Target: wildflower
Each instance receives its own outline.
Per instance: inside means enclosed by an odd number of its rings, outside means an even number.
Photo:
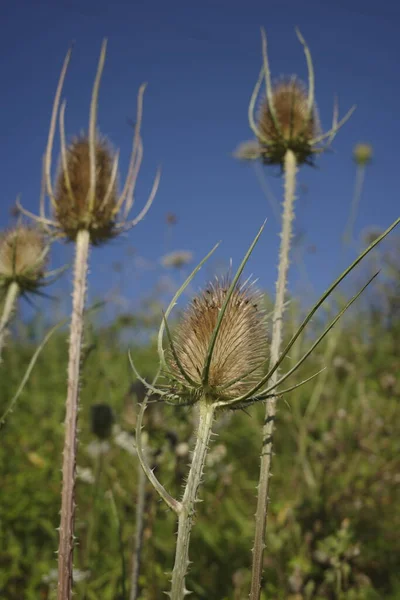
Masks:
[[[35,216],[17,203],[18,209],[24,214],[32,218],[48,231],[69,241],[77,241],[79,232],[87,230],[91,245],[103,244],[139,223],[149,210],[158,188],[160,176],[157,172],[148,200],[136,218],[128,220],[128,216],[134,202],[135,187],[143,156],[143,147],[140,133],[143,108],[143,96],[147,84],[141,85],[138,92],[137,115],[131,155],[126,180],[121,193],[118,194],[118,175],[119,153],[112,150],[110,144],[97,130],[97,110],[100,82],[104,65],[107,44],[105,39],[101,49],[98,67],[93,88],[90,111],[88,133],[77,137],[67,144],[64,125],[66,102],[60,103],[62,90],[71,52],[67,53],[61,73],[54,101],[47,146],[45,154],[43,172],[45,189],[50,201],[53,218],[47,218],[43,193],[40,206],[40,216]],[[59,168],[53,185],[51,176],[52,158],[57,116],[59,112],[60,149]]]
[[[295,153],[298,164],[308,161],[312,154],[311,142],[318,133],[318,118],[314,104],[310,113],[308,107],[308,100],[305,86],[294,77],[290,80],[281,82],[275,86],[272,93],[275,115],[273,115],[272,108],[267,99],[263,103],[260,110],[258,124],[262,142],[261,149],[261,158],[268,164],[282,164],[287,150],[291,149]]]
[[[65,168],[61,166],[56,180],[55,195],[55,218],[59,226],[70,241],[74,242],[80,229],[88,229],[92,244],[99,245],[117,234],[115,218],[115,210],[118,202],[116,177],[113,173],[113,163],[115,159],[106,139],[99,139],[96,135],[95,146],[95,154],[97,173],[93,197],[92,206],[90,206],[90,144],[87,136],[80,136],[73,141],[67,149]]]
[[[314,94],[314,71],[310,52],[303,37],[297,29],[297,35],[303,47],[306,57],[309,77],[308,88],[299,80],[295,77],[285,79],[272,86],[267,51],[267,37],[262,29],[263,65],[250,101],[248,114],[250,126],[255,135],[256,139],[241,144],[235,153],[235,157],[245,160],[253,160],[260,159],[264,164],[277,165],[283,167],[285,155],[289,150],[294,153],[297,164],[312,164],[314,154],[323,152],[330,145],[339,129],[350,116],[354,109],[354,106],[339,123],[338,121],[337,106],[334,110],[332,128],[327,132],[321,134]],[[266,85],[266,97],[262,103],[257,120],[255,116],[255,104],[264,78]],[[326,146],[319,145],[326,140]]]
[[[225,301],[231,283],[226,279],[216,280],[215,284],[211,284],[193,300],[177,327],[167,358],[167,362],[173,381],[179,386],[189,386],[192,397],[199,398],[205,394],[214,399],[235,398],[249,391],[259,379],[262,372],[262,366],[266,353],[266,327],[261,295],[249,285],[242,286],[236,285],[226,307],[225,313],[220,326],[209,366],[207,386],[202,382],[209,354],[209,347],[215,331],[220,313]]]
[[[47,261],[48,247],[43,236],[40,231],[35,228],[22,225],[18,225],[4,233],[0,238],[0,289],[7,289],[10,284],[14,282],[18,285],[20,292],[32,291],[44,284],[45,274],[45,269]]]

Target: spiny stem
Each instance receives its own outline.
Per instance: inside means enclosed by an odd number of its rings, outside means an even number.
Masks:
[[[270,362],[271,368],[279,358],[282,340],[284,303],[288,278],[289,260],[294,212],[293,208],[295,197],[296,174],[297,168],[295,154],[289,149],[286,153],[284,162],[285,194],[283,208],[281,239],[278,273],[273,321]],[[269,481],[272,453],[272,439],[276,409],[277,396],[273,396],[267,403],[265,420],[262,434],[263,438],[257,503],[255,533],[253,552],[252,576],[250,600],[260,600],[263,554],[265,543],[265,537],[267,518]],[[269,384],[274,385],[278,380],[278,369],[272,374]]]
[[[194,516],[198,490],[200,485],[212,430],[215,408],[205,397],[200,402],[200,417],[195,448],[193,453],[191,465],[184,494],[182,499],[178,522],[178,532],[175,559],[169,596],[173,600],[183,600],[188,593],[185,586],[185,578],[189,563],[189,547],[190,537]]]
[[[1,360],[1,356],[4,345],[5,339],[7,332],[7,326],[11,318],[19,293],[19,287],[18,282],[12,281],[8,287],[1,317],[0,322],[0,362]]]
[[[71,600],[72,592],[73,551],[75,504],[74,500],[77,435],[77,424],[79,397],[79,382],[81,351],[83,331],[83,317],[85,301],[90,237],[88,230],[81,230],[78,234],[76,241],[76,249],[74,273],[74,282],[73,301],[69,347],[68,382],[68,387],[66,403],[65,434],[63,457],[61,519],[59,533],[58,566],[58,600]]]

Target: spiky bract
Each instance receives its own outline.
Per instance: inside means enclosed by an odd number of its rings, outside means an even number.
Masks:
[[[6,288],[13,282],[17,283],[21,292],[32,291],[42,285],[45,274],[44,272],[47,261],[47,253],[48,247],[44,238],[40,231],[33,227],[22,225],[18,225],[0,236],[0,288]]]
[[[60,229],[70,241],[75,241],[78,233],[82,228],[89,231],[91,243],[95,245],[100,245],[116,235],[115,224],[115,217],[117,202],[117,184],[112,172],[113,168],[114,157],[108,143],[104,138],[96,137],[95,152],[96,171],[94,195],[94,201],[90,203],[90,159],[89,140],[87,136],[81,136],[73,140],[67,149],[66,156],[66,172],[61,161],[55,189],[55,218]]]
[[[316,108],[309,112],[307,93],[304,85],[295,78],[280,82],[273,88],[273,102],[276,119],[273,118],[271,108],[266,98],[263,102],[259,113],[258,124],[260,135],[260,154],[263,161],[268,164],[282,164],[287,150],[293,151],[299,164],[309,161],[312,154],[312,141],[318,132],[318,122]]]
[[[167,361],[176,383],[186,387],[186,396],[188,391],[193,398],[205,395],[211,399],[233,399],[250,390],[263,373],[263,362],[266,358],[267,335],[261,294],[250,286],[236,286],[227,306],[217,337],[211,360],[208,378],[207,390],[203,390],[202,376],[206,361],[211,338],[215,329],[220,311],[226,298],[230,283],[227,279],[217,280],[215,284],[211,284],[191,302],[175,332],[173,344],[178,361],[187,375],[196,385],[188,388],[188,383],[181,371],[170,348]]]
[[[242,143],[235,152],[236,157],[243,160],[261,160],[264,164],[277,165],[284,169],[285,155],[290,151],[294,154],[297,165],[308,164],[313,164],[314,155],[321,153],[329,148],[338,131],[354,111],[354,106],[339,122],[337,103],[334,109],[332,126],[329,131],[321,133],[315,99],[315,85],[314,72],[311,54],[307,45],[299,30],[296,30],[297,36],[303,47],[307,63],[308,75],[308,85],[306,86],[294,76],[272,85],[267,48],[267,38],[264,30],[262,30],[262,43],[263,65],[251,97],[248,110],[249,124],[255,136],[255,141]],[[256,102],[264,79],[267,93],[256,118],[255,112]]]

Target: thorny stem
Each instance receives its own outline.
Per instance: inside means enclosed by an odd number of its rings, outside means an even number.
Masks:
[[[76,242],[73,301],[69,347],[68,384],[65,424],[65,437],[63,455],[61,518],[59,533],[58,566],[58,600],[71,600],[72,588],[75,502],[74,502],[77,435],[77,425],[79,394],[79,380],[83,325],[83,317],[85,301],[88,260],[90,238],[88,230],[81,230],[78,234]]]
[[[285,186],[285,194],[283,206],[281,241],[275,304],[274,310],[270,362],[271,368],[279,358],[282,339],[284,303],[288,277],[289,259],[294,213],[293,206],[295,198],[296,173],[297,169],[295,154],[289,149],[285,156],[284,164]],[[258,489],[255,534],[253,552],[252,577],[250,596],[251,600],[260,600],[263,554],[265,543],[265,537],[269,499],[268,494],[272,452],[272,439],[276,409],[277,396],[273,396],[267,403],[265,420],[262,433],[263,441],[261,456],[260,475]],[[271,386],[278,382],[278,369],[273,373],[269,382]]]
[[[11,318],[18,297],[19,291],[19,287],[18,282],[12,281],[8,287],[2,313],[0,320],[0,362],[1,360],[1,356],[4,345],[5,339],[7,332],[7,326]]]
[[[130,593],[130,600],[137,600],[139,593],[139,578],[143,539],[145,506],[146,486],[146,474],[139,462],[138,469],[138,482],[136,506],[135,537],[135,543],[132,561],[131,588]],[[146,453],[145,447],[142,452]]]
[[[189,547],[190,537],[195,511],[195,505],[197,501],[197,494],[200,485],[212,430],[215,408],[205,397],[200,402],[200,417],[195,448],[193,452],[191,465],[184,494],[181,503],[181,507],[178,520],[178,532],[175,559],[169,596],[173,600],[183,600],[185,596],[189,593],[185,585],[185,578],[189,564]]]

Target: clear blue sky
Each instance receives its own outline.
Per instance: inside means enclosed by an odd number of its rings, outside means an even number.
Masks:
[[[66,120],[69,135],[86,128],[91,90],[102,38],[109,38],[108,53],[100,94],[99,127],[121,151],[123,171],[127,165],[132,133],[126,119],[135,115],[137,88],[147,80],[144,117],[144,158],[137,199],[138,208],[144,201],[158,164],[163,168],[160,189],[152,209],[144,221],[124,239],[112,243],[108,248],[93,250],[91,272],[93,291],[106,290],[110,285],[109,265],[125,260],[124,294],[131,297],[151,287],[161,269],[152,269],[138,279],[136,263],[127,254],[132,245],[143,258],[155,263],[166,250],[165,214],[172,211],[179,217],[167,250],[190,249],[198,261],[218,240],[224,240],[217,257],[239,261],[265,216],[270,219],[249,267],[264,288],[272,291],[276,271],[278,240],[277,224],[252,167],[238,163],[230,155],[240,141],[252,138],[247,121],[247,105],[260,65],[260,26],[266,27],[273,77],[295,73],[301,78],[307,77],[303,52],[293,30],[297,24],[309,44],[315,64],[317,101],[323,128],[330,127],[334,94],[338,95],[342,115],[354,102],[359,108],[337,137],[332,152],[317,160],[317,169],[302,168],[299,179],[308,191],[299,195],[296,228],[305,234],[305,247],[316,246],[316,253],[304,253],[307,273],[315,289],[322,290],[337,272],[341,237],[353,191],[355,169],[351,159],[353,145],[362,140],[372,144],[375,158],[368,171],[355,233],[371,225],[385,227],[400,214],[399,170],[400,26],[400,7],[395,1],[337,0],[333,2],[285,0],[241,1],[204,0],[200,2],[151,0],[121,1],[3,1],[0,6],[1,92],[0,130],[1,199],[0,225],[9,224],[9,208],[19,193],[25,206],[36,213],[39,199],[41,160],[46,141],[52,101],[63,58],[72,39],[76,42],[63,94],[68,100]],[[263,171],[276,196],[281,197],[281,180],[273,169]],[[57,243],[52,264],[59,265],[70,257],[70,248]],[[299,273],[294,264],[291,272],[292,290],[298,285]],[[68,289],[71,275],[66,275],[62,287]]]

